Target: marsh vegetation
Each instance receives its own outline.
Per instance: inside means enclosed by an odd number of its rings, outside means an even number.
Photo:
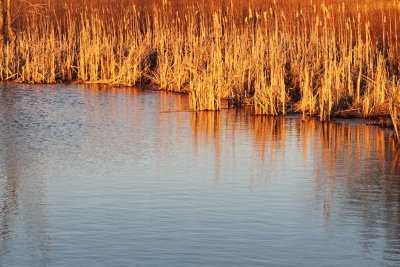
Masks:
[[[189,93],[191,107],[195,110],[220,110],[222,100],[228,100],[231,105],[252,105],[254,114],[282,115],[292,112],[300,112],[305,120],[308,116],[319,116],[321,121],[328,121],[333,116],[387,117],[391,120],[398,139],[400,128],[400,1],[348,1],[328,0],[323,2],[294,0],[282,1],[220,1],[206,0],[193,2],[184,0],[142,1],[62,1],[36,0],[28,2],[20,0],[13,3],[12,23],[16,37],[15,42],[6,42],[0,54],[0,79],[28,83],[50,83],[65,82],[100,83],[115,85],[146,86],[164,90]]]

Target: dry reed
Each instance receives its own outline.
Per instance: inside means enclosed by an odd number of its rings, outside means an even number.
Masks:
[[[116,4],[102,0],[86,1],[79,5],[77,1],[36,1],[18,12],[14,22],[17,38],[15,44],[6,45],[0,56],[0,79],[34,83],[50,83],[70,81],[119,85],[150,85],[164,90],[189,93],[191,107],[196,110],[217,110],[221,108],[221,99],[229,99],[230,103],[237,105],[252,103],[255,114],[277,115],[295,111],[302,113],[305,120],[307,116],[318,115],[321,121],[328,121],[332,115],[349,113],[366,117],[377,116],[391,116],[397,137],[399,136],[399,104],[400,46],[399,37],[400,1],[368,1],[361,3],[346,3],[336,0],[330,0],[326,3],[307,2],[292,0],[281,3],[258,1],[241,2],[205,0],[192,4],[184,0],[155,2],[147,5],[141,2],[121,1]],[[18,0],[13,9],[18,10]]]

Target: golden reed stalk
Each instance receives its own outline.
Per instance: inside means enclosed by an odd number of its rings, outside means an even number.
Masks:
[[[251,103],[255,114],[279,115],[289,112],[302,112],[303,119],[318,114],[321,121],[329,121],[332,115],[391,116],[397,137],[399,133],[399,118],[400,42],[399,37],[400,1],[365,1],[361,4],[330,0],[326,2],[291,0],[282,3],[258,1],[201,0],[194,4],[187,0],[169,0],[149,2],[124,0],[111,4],[105,0],[89,1],[55,1],[33,0],[30,6],[20,9],[14,23],[17,38],[14,44],[6,44],[0,56],[0,79],[32,83],[51,83],[71,81],[133,86],[138,85],[148,85],[164,90],[189,93],[191,107],[196,110],[217,110],[221,108],[221,99],[228,99],[231,104],[240,105]],[[17,0],[13,9],[19,9]]]

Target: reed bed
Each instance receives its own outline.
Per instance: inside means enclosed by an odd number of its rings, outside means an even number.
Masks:
[[[370,117],[377,116],[391,116],[397,138],[399,138],[400,68],[400,1],[368,1],[348,3],[336,0],[329,0],[325,2],[292,0],[277,2],[252,1],[244,2],[203,0],[192,4],[185,0],[144,2],[136,1],[82,1],[43,1],[37,0],[22,8],[19,1],[14,2],[14,28],[17,37],[15,43],[6,44],[0,55],[0,79],[28,83],[50,83],[63,82],[102,83],[116,85],[149,86],[163,90],[190,93],[190,106],[196,110],[220,110],[222,100],[226,99],[233,105],[251,104],[256,115],[283,115],[289,112],[300,112],[305,120],[310,116],[319,116],[321,121],[328,121],[333,115]]]

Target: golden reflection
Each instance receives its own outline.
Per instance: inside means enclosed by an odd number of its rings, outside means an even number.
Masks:
[[[359,216],[365,217],[363,221],[368,229],[377,224],[380,218],[387,217],[388,207],[392,206],[392,217],[384,219],[393,222],[395,226],[400,219],[400,183],[399,179],[400,169],[400,155],[399,150],[394,141],[385,130],[376,127],[365,125],[365,121],[358,123],[354,122],[350,125],[346,123],[321,123],[317,121],[311,121],[300,127],[301,139],[304,149],[309,148],[307,144],[311,144],[316,185],[317,187],[316,194],[323,202],[322,212],[325,223],[330,223],[331,211],[339,205],[350,205],[354,211],[363,210]],[[386,231],[392,231],[388,227]],[[399,232],[396,236],[400,236]]]
[[[76,87],[80,87],[83,92],[84,93],[92,95],[93,94],[98,94],[105,93],[114,95],[118,94],[119,96],[120,94],[127,95],[140,95],[143,91],[142,89],[134,87],[113,86],[98,84],[77,84]]]
[[[286,131],[286,117],[264,116],[252,116],[250,121],[251,125],[250,130],[254,137],[254,144],[255,148],[256,156],[261,162],[265,162],[266,159],[268,159],[270,164],[277,160],[279,152],[285,153]]]
[[[346,185],[355,180],[364,179],[363,173],[367,170],[372,169],[371,175],[398,175],[400,171],[399,156],[395,151],[396,145],[385,130],[367,125],[363,122],[341,123],[322,123],[317,120],[310,120],[304,123],[297,119],[266,116],[252,116],[245,111],[230,110],[218,112],[191,112],[191,125],[193,141],[193,146],[196,150],[209,145],[214,145],[217,160],[221,158],[222,140],[224,153],[236,153],[237,147],[237,140],[247,134],[251,134],[250,142],[253,144],[254,160],[274,165],[280,155],[279,160],[285,158],[286,148],[290,138],[294,138],[297,143],[296,149],[303,155],[298,159],[303,161],[304,165],[313,164],[317,182],[324,182],[329,181],[334,187],[336,178],[344,176]],[[287,136],[289,131],[296,131],[295,135]]]
[[[317,120],[309,120],[303,123],[300,119],[272,117],[253,116],[246,111],[230,110],[226,110],[219,112],[199,112],[191,114],[191,125],[193,140],[193,146],[196,151],[206,148],[215,150],[216,173],[217,177],[229,166],[221,166],[221,157],[224,163],[232,167],[227,159],[232,157],[244,159],[240,164],[251,170],[247,177],[252,186],[258,179],[268,177],[277,167],[290,168],[291,164],[295,164],[311,170],[315,181],[315,191],[318,201],[321,201],[321,216],[326,224],[330,223],[332,211],[337,210],[338,201],[343,205],[355,205],[352,210],[360,210],[357,203],[363,203],[365,211],[359,216],[369,216],[375,213],[377,218],[387,215],[387,207],[395,203],[392,221],[400,220],[400,150],[387,130],[367,125],[365,121],[346,121],[323,123]],[[290,158],[295,162],[288,161],[289,156],[284,153],[294,153]],[[249,152],[247,162],[242,156]],[[372,218],[365,218],[366,223]]]
[[[330,221],[337,205],[350,205],[351,212],[358,212],[369,230],[378,219],[389,223],[384,227],[388,237],[400,237],[400,230],[395,228],[400,220],[400,149],[386,130],[366,125],[362,122],[322,123],[313,119],[303,122],[299,119],[264,116],[253,116],[251,111],[231,109],[219,111],[187,112],[188,104],[187,96],[173,94],[166,92],[142,92],[138,89],[126,88],[113,88],[94,85],[81,88],[80,104],[75,114],[72,110],[68,117],[73,123],[85,126],[75,128],[77,137],[70,142],[77,146],[76,154],[103,156],[106,161],[110,156],[109,145],[115,145],[115,142],[103,143],[109,139],[121,141],[119,153],[123,153],[125,147],[136,144],[137,139],[141,140],[153,134],[148,142],[155,145],[142,152],[155,154],[153,159],[157,159],[157,152],[170,153],[176,142],[189,140],[195,154],[210,153],[214,156],[215,168],[215,177],[218,182],[225,169],[240,165],[252,185],[256,179],[265,178],[278,167],[290,168],[295,164],[309,167],[318,204],[321,204],[321,217],[327,225]],[[18,133],[0,128],[1,137],[0,142],[1,148],[5,148],[5,157],[0,162],[4,177],[4,181],[0,190],[0,257],[2,251],[6,251],[9,240],[13,238],[16,216],[22,216],[31,245],[40,246],[42,262],[46,261],[46,213],[41,202],[44,194],[40,175],[34,172],[43,167],[26,146],[25,137],[20,137]],[[3,97],[0,93],[0,101],[7,110],[0,114],[6,123],[12,123],[18,120],[15,103],[7,101],[18,97]],[[41,147],[40,140],[31,135],[29,143],[35,147]],[[157,98],[133,97],[137,94],[157,94]],[[40,122],[36,114],[32,114],[32,120]],[[139,129],[136,136],[128,130]],[[289,161],[285,158],[289,153],[293,154]],[[180,148],[173,153],[182,153]],[[30,180],[22,179],[29,176]],[[17,126],[10,127],[15,130]]]
[[[245,168],[244,177],[249,179],[250,187],[269,176],[278,168],[291,168],[292,164],[309,169],[314,180],[315,192],[318,202],[321,206],[321,217],[326,225],[332,220],[332,213],[339,209],[338,205],[350,205],[350,209],[356,211],[360,210],[367,227],[372,224],[371,214],[377,217],[388,216],[387,206],[395,204],[393,217],[386,220],[395,222],[400,219],[400,151],[386,130],[366,125],[364,121],[344,121],[337,123],[325,123],[312,119],[304,122],[296,118],[261,116],[255,116],[248,110],[227,109],[217,112],[212,111],[194,112],[189,111],[187,96],[161,92],[152,92],[159,95],[157,102],[134,97],[127,103],[126,108],[121,109],[121,103],[117,103],[119,108],[114,107],[110,109],[126,112],[133,116],[136,127],[145,127],[150,122],[143,120],[149,116],[136,111],[154,104],[157,110],[152,118],[157,126],[159,131],[156,137],[158,148],[162,153],[168,153],[173,146],[171,139],[178,138],[189,138],[195,155],[207,157],[203,153],[210,153],[215,166],[203,166],[207,168],[214,168],[217,183],[227,173],[232,173],[226,170],[241,165]],[[104,118],[98,117],[99,123]],[[359,207],[359,202],[365,206]],[[394,229],[385,229],[389,232]]]
[[[191,125],[193,142],[193,146],[198,154],[198,148],[206,146],[212,144],[214,148],[215,156],[215,171],[216,169],[215,179],[218,180],[220,176],[221,160],[221,132],[222,126],[221,113],[213,111],[203,111],[199,112],[191,112]]]
[[[162,113],[175,112],[191,112],[190,107],[188,99],[188,95],[184,94],[175,93],[166,91],[161,91],[157,93],[161,94],[160,95],[160,112]]]
[[[393,141],[384,130],[363,124],[354,125],[350,126],[346,124],[314,122],[313,128],[317,131],[311,131],[308,137],[314,143],[314,154],[321,156],[316,158],[316,163],[315,167],[318,177],[322,177],[324,173],[330,173],[329,177],[335,177],[339,176],[338,172],[346,174],[346,183],[350,179],[361,179],[366,178],[363,176],[354,177],[354,174],[363,173],[368,170],[372,169],[375,174],[379,173],[387,175],[394,174],[399,174],[400,166],[392,168],[388,168],[388,162],[396,161],[397,154],[393,149]]]
[[[235,161],[234,165],[241,164],[248,164],[244,162],[249,161],[251,171],[250,178],[252,182],[256,179],[267,177],[275,167],[277,160],[283,160],[285,155],[286,137],[286,128],[287,122],[286,118],[275,117],[271,116],[252,116],[250,112],[246,110],[234,110],[225,110],[218,112],[211,111],[195,112],[191,113],[192,144],[196,155],[199,155],[199,150],[209,147],[215,151],[216,178],[220,176],[222,159],[231,159]],[[236,162],[236,157],[242,157],[247,155],[243,162]],[[249,132],[252,137],[248,138]]]

